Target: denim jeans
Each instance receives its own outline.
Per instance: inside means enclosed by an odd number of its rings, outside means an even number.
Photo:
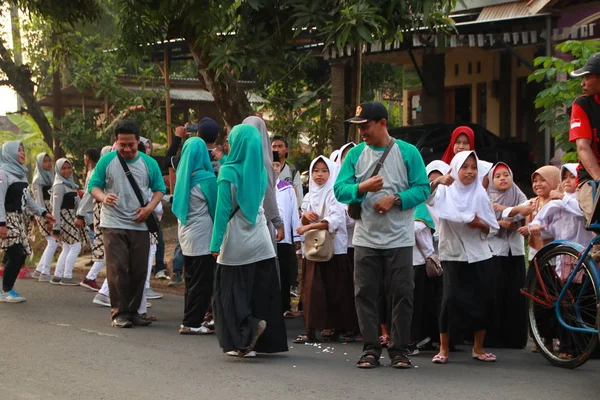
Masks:
[[[174,251],[173,266],[173,274],[175,275],[181,276],[183,272],[184,258],[179,242],[178,240]]]
[[[162,227],[158,232],[158,240],[155,258],[155,265],[153,271],[155,274],[161,271],[166,269],[166,266],[164,260],[165,249],[163,236]]]

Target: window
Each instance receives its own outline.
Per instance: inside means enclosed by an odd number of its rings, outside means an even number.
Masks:
[[[451,132],[449,128],[441,128],[432,131],[423,142],[422,148],[432,148],[434,153],[444,153],[450,142],[451,136]]]

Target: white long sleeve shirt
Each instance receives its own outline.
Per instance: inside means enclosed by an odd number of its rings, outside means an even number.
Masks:
[[[422,265],[426,264],[426,258],[424,257],[429,257],[435,253],[433,238],[431,230],[423,222],[419,221],[414,222],[415,241],[415,245],[413,248],[413,266]]]
[[[297,228],[300,226],[300,217],[298,212],[296,194],[293,185],[288,182],[278,179],[276,183],[276,196],[279,213],[284,225],[285,238],[278,243],[290,244],[301,241],[301,236],[296,233]]]

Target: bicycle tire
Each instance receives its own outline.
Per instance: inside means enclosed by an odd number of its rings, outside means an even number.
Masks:
[[[528,297],[527,306],[528,322],[531,335],[540,352],[552,365],[564,368],[573,369],[582,365],[587,361],[598,344],[600,335],[575,332],[568,330],[558,324],[558,320],[555,321],[558,337],[562,334],[581,338],[585,344],[581,346],[580,352],[570,359],[561,358],[554,353],[553,349],[548,349],[544,342],[541,325],[548,326],[549,319],[546,323],[538,321],[536,315],[553,315],[556,320],[554,304],[550,307],[545,307]],[[579,253],[576,249],[565,246],[560,246],[548,251],[538,261],[541,276],[546,285],[549,295],[557,297],[560,292],[558,287],[550,288],[553,284],[557,286],[558,280],[548,283],[552,276],[557,274],[552,270],[556,267],[550,261],[561,256],[571,257],[575,260],[579,260]],[[583,271],[581,282],[590,282],[590,294],[579,298],[589,306],[585,314],[586,319],[585,323],[597,328],[600,323],[598,319],[600,314],[596,306],[599,292],[590,266],[585,261],[578,272]],[[528,286],[529,293],[540,293],[540,287],[537,274],[533,274]],[[566,320],[568,316],[567,310],[576,297],[572,297],[572,301],[564,300],[565,306],[561,306],[561,316]],[[587,288],[586,283],[581,283],[582,291]],[[577,291],[574,281],[570,287]],[[592,306],[594,307],[592,315],[589,314]]]

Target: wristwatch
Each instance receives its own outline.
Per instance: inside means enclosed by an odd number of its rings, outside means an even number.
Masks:
[[[402,202],[402,201],[401,197],[397,194],[395,194],[393,195],[395,200],[394,203],[397,206],[401,206]]]

